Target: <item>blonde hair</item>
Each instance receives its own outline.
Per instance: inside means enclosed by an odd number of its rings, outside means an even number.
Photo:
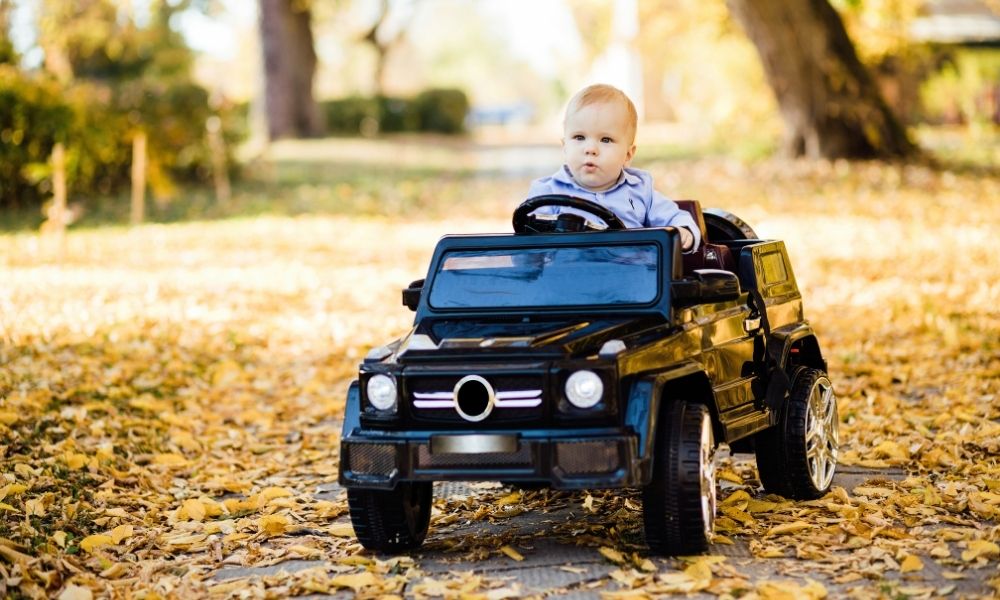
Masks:
[[[607,84],[593,84],[582,89],[571,98],[567,106],[564,118],[564,128],[566,117],[591,104],[608,103],[620,103],[625,107],[627,115],[627,129],[630,135],[630,143],[634,141],[636,135],[638,116],[635,106],[629,97],[622,90]]]

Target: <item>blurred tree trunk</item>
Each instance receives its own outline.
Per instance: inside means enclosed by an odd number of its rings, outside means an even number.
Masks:
[[[816,158],[907,158],[917,154],[917,149],[881,96],[872,77],[859,60],[839,15],[827,0],[727,0],[727,4],[758,50],[770,85],[775,93],[786,128],[786,150],[790,155]]]
[[[294,0],[260,0],[260,31],[263,53],[265,88],[265,108],[269,138],[306,137],[322,135],[324,129],[322,115],[314,98],[312,89],[317,63],[311,26],[311,11],[308,3]]]
[[[385,95],[388,90],[387,82],[385,76],[389,57],[392,52],[405,38],[409,23],[413,16],[418,0],[409,0],[405,2],[395,2],[391,7],[389,0],[380,0],[377,15],[373,24],[360,39],[371,46],[376,54],[376,61],[373,79],[376,95]],[[393,11],[399,11],[403,16],[397,19],[396,28],[393,32],[389,29],[390,17]]]

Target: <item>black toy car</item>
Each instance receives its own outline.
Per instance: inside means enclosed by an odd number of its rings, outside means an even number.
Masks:
[[[347,490],[351,520],[360,543],[372,550],[395,553],[420,546],[428,531],[434,480],[488,480],[550,486],[557,489],[641,488],[645,536],[651,551],[664,555],[703,552],[711,539],[716,503],[715,455],[718,441],[755,454],[764,489],[791,498],[817,498],[829,489],[839,453],[837,403],[816,336],[803,316],[803,305],[784,243],[758,239],[750,227],[724,210],[701,210],[693,200],[679,203],[696,217],[704,242],[696,253],[682,255],[674,228],[626,229],[612,212],[588,201],[564,196],[545,196],[527,200],[514,212],[514,234],[445,236],[437,244],[426,277],[403,291],[403,302],[416,312],[414,327],[403,338],[369,352],[348,392],[341,446],[340,481]],[[532,214],[545,204],[572,207],[556,217]]]

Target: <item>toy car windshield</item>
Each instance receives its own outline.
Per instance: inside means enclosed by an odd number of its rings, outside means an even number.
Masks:
[[[654,244],[499,249],[495,250],[457,250],[446,253],[434,276],[428,301],[433,309],[457,309],[555,307],[602,305],[647,305],[656,301],[661,289],[659,245]],[[617,281],[615,286],[607,286],[609,280]]]

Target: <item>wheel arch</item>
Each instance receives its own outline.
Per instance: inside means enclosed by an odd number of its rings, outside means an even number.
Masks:
[[[713,434],[717,440],[724,439],[710,379],[704,370],[700,369],[676,378],[669,379],[663,382],[661,389],[661,405],[660,412],[662,417],[663,411],[675,402],[682,401],[706,405],[712,418]]]
[[[674,402],[680,400],[702,404],[707,407],[712,418],[713,434],[717,440],[723,438],[718,414],[715,406],[711,383],[707,374],[699,363],[692,361],[675,367],[667,371],[640,378],[631,384],[626,415],[626,424],[631,426],[638,436],[638,454],[644,465],[641,477],[643,484],[648,483],[651,472],[653,452],[657,428],[666,422],[666,412]]]
[[[798,367],[809,367],[827,371],[827,363],[823,356],[817,337],[811,327],[806,324],[800,324],[793,327],[780,329],[772,332],[772,355],[786,372],[791,372]]]

